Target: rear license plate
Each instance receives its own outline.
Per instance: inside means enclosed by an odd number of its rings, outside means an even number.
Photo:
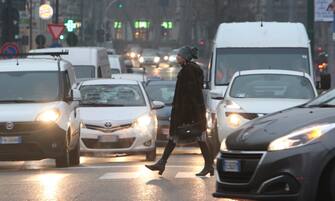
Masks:
[[[223,160],[223,168],[224,172],[241,172],[241,164],[239,160]]]
[[[169,135],[169,128],[163,128],[162,130],[162,134],[165,135]]]
[[[21,144],[22,142],[22,141],[21,137],[0,137],[0,144]]]
[[[99,136],[98,138],[99,142],[118,142],[119,141],[119,137],[114,135],[110,135],[112,136]]]

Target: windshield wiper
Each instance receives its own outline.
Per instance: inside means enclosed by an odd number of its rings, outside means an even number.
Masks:
[[[310,108],[314,107],[325,108],[330,108],[334,107],[335,109],[335,105],[330,104],[326,103],[322,103],[322,104],[309,105],[308,107]]]
[[[0,103],[35,103],[42,102],[44,101],[30,100],[0,100]]]

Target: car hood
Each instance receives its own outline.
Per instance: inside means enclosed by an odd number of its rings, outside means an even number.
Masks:
[[[48,103],[28,103],[30,104],[22,103],[4,104],[0,104],[0,122],[28,122],[35,121],[38,115],[39,114],[44,111],[51,109],[59,108],[61,104],[61,102],[52,102]]]
[[[171,111],[172,107],[170,106],[165,106],[165,107],[156,111],[158,121],[159,120],[169,120],[171,113]]]
[[[81,107],[77,110],[79,111],[80,119],[82,121],[85,123],[89,123],[102,122],[108,121],[112,122],[129,123],[133,122],[135,119],[144,114],[149,112],[149,109],[146,107]]]
[[[322,123],[335,122],[335,108],[302,108],[298,107],[279,112],[256,119],[247,123],[227,137],[226,143],[229,150],[259,151],[266,151],[269,145],[272,141],[288,134],[296,130],[313,125],[316,125]]]
[[[241,107],[244,112],[251,113],[267,114],[272,113],[296,106],[301,105],[309,101],[308,99],[268,99],[244,98],[242,99],[230,99],[233,101]]]

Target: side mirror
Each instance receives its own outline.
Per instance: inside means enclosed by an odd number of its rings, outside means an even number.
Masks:
[[[331,77],[330,73],[321,73],[320,76],[320,81],[319,88],[322,90],[329,90],[331,87]]]
[[[72,95],[72,100],[75,101],[80,101],[81,99],[81,95],[80,90],[76,89],[72,89],[71,91]]]
[[[223,95],[219,93],[214,92],[210,92],[210,98],[216,100],[223,100],[224,99],[224,95]]]
[[[159,101],[153,101],[152,104],[152,109],[156,110],[161,109],[165,107],[165,104],[163,102]]]

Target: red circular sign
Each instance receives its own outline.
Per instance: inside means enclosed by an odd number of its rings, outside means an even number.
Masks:
[[[1,48],[0,53],[4,55],[8,55],[9,56],[4,56],[4,58],[12,58],[17,56],[18,53],[19,55],[19,50],[18,46],[14,43],[5,43]]]

